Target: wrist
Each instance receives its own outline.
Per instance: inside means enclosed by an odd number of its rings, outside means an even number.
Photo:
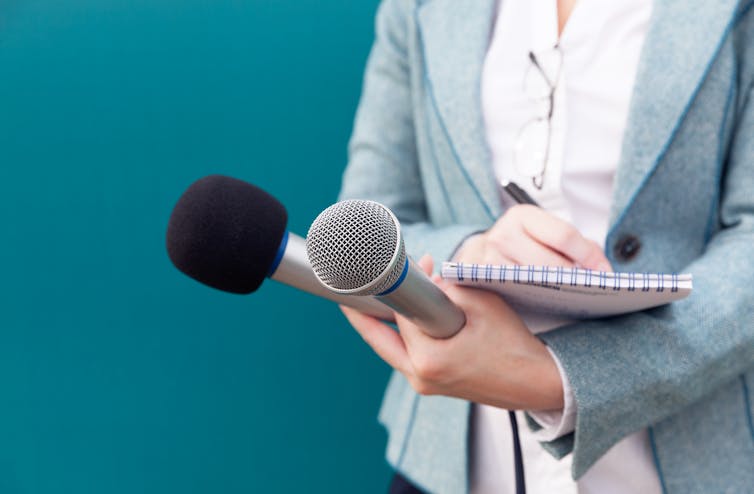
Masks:
[[[574,431],[576,419],[576,407],[572,388],[558,357],[549,346],[546,347],[556,364],[560,375],[564,398],[564,403],[563,408],[551,410],[529,410],[529,414],[542,428],[535,433],[538,440],[547,442],[552,441]]]
[[[547,408],[551,410],[561,410],[564,406],[564,393],[561,376],[557,366],[549,351],[547,353],[545,363],[543,363],[543,373],[547,376],[542,379],[545,383],[547,396],[551,397],[553,405]]]
[[[529,381],[529,385],[536,389],[536,394],[532,403],[527,409],[534,410],[562,410],[564,406],[564,393],[562,379],[557,365],[551,354],[542,341],[536,340],[541,344],[536,352],[536,356],[533,360],[531,370],[528,377]]]

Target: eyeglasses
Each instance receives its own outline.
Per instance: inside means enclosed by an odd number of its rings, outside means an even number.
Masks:
[[[518,132],[514,148],[514,167],[519,174],[530,177],[534,186],[541,190],[543,186],[547,163],[549,158],[555,93],[560,76],[563,58],[562,51],[557,43],[553,48],[539,53],[529,52],[530,63],[524,77],[523,88],[530,100],[542,105],[542,109],[546,109],[542,116],[535,117],[525,123]]]

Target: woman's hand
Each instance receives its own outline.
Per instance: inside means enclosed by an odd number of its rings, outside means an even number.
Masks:
[[[399,333],[380,321],[352,309],[341,307],[348,320],[380,357],[405,376],[414,389],[422,395],[441,394],[508,409],[547,410],[560,409],[563,405],[563,390],[557,366],[543,343],[531,333],[519,316],[496,293],[440,283],[446,295],[466,313],[466,326],[450,339],[435,339],[426,335],[419,327],[396,313]],[[571,225],[536,206],[518,205],[511,208],[487,231],[468,238],[454,256],[456,261],[482,263],[579,267],[607,271],[613,270],[598,244],[586,238]],[[426,256],[419,263],[428,275],[432,271],[432,260]]]
[[[382,359],[405,376],[419,394],[451,396],[508,409],[547,410],[563,408],[563,395],[560,377],[555,363],[543,343],[531,333],[517,314],[496,293],[439,283],[446,293],[466,313],[466,325],[454,336],[447,339],[435,339],[422,332],[421,328],[399,314],[395,315],[399,333],[380,321],[350,308],[340,307],[351,324]],[[426,256],[418,263],[429,274],[432,270],[432,259]]]
[[[534,205],[517,205],[508,209],[489,230],[466,239],[455,255],[454,260],[461,262],[516,265],[538,265],[572,267],[579,267],[603,271],[612,271],[610,264],[597,243],[584,237],[575,227]]]

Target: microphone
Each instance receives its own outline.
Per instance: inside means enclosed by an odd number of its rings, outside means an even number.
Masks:
[[[393,321],[393,313],[389,308],[372,297],[358,298],[340,295],[328,290],[319,283],[312,270],[306,255],[304,239],[286,230],[287,214],[285,207],[273,196],[252,184],[226,176],[211,175],[194,182],[178,200],[169,219],[166,237],[167,252],[174,265],[186,275],[208,286],[231,293],[246,294],[256,291],[267,277],[321,297],[352,307],[372,316]]]
[[[307,235],[306,248],[310,263],[318,280],[335,293],[344,295],[374,296],[378,299],[424,328],[429,335],[438,338],[447,338],[458,332],[465,323],[465,315],[407,256],[398,220],[388,208],[377,202],[361,200],[347,200],[335,204],[324,210],[313,222]]]

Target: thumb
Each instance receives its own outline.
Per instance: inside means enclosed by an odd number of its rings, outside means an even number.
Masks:
[[[428,254],[424,254],[419,260],[417,264],[425,274],[429,276],[432,275],[434,262],[432,257]]]
[[[613,269],[609,261],[605,255],[600,245],[593,241],[589,241],[591,248],[587,251],[587,255],[581,260],[577,260],[577,263],[583,268],[608,272],[613,272]]]

